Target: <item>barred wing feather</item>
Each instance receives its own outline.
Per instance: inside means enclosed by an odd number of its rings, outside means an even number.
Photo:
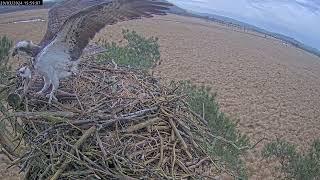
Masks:
[[[62,43],[67,45],[68,51],[70,54],[71,60],[77,60],[81,56],[83,49],[87,46],[89,42],[95,35],[98,32],[105,26],[114,24],[118,22],[145,17],[150,18],[155,14],[160,15],[166,14],[165,11],[172,5],[169,3],[156,1],[154,0],[115,0],[103,3],[89,7],[71,16],[61,27],[56,37],[55,41]]]

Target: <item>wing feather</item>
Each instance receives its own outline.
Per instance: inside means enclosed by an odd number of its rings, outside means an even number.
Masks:
[[[65,0],[61,2],[59,2],[56,4],[49,10],[48,15],[48,20],[47,29],[45,34],[43,38],[39,44],[42,47],[44,47],[52,41],[63,25],[65,21],[69,18],[74,14],[87,7],[88,7],[99,4],[103,2],[107,2],[111,0]]]
[[[77,60],[81,55],[83,50],[94,36],[99,31],[105,26],[114,24],[118,22],[145,17],[150,18],[154,14],[164,15],[166,10],[168,10],[171,5],[170,3],[160,2],[156,0],[114,0],[110,2],[104,2],[100,4],[89,7],[71,16],[63,25],[57,35],[55,40],[67,45],[68,50],[71,55],[72,60]]]

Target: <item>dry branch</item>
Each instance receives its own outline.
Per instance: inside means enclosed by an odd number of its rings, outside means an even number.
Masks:
[[[84,133],[79,140],[75,143],[70,152],[72,154],[74,154],[77,149],[88,139],[90,135],[91,135],[96,131],[96,127],[94,126],[93,126]],[[62,164],[61,166],[56,172],[50,180],[57,180],[61,174],[66,168],[70,162],[69,158],[68,160],[67,158]]]

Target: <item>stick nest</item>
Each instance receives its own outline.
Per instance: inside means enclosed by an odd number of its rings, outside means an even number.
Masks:
[[[160,179],[211,179],[220,173],[214,162],[202,148],[202,144],[208,142],[209,134],[205,121],[198,115],[192,112],[185,103],[186,95],[177,92],[173,88],[161,86],[158,80],[148,74],[135,70],[124,68],[115,68],[111,65],[100,65],[90,62],[80,64],[80,71],[78,75],[60,83],[60,89],[68,93],[56,92],[59,101],[49,105],[45,97],[36,96],[34,92],[41,89],[43,83],[40,77],[35,78],[30,93],[22,98],[20,105],[13,113],[15,115],[21,136],[21,140],[26,146],[15,162],[25,173],[26,179]]]

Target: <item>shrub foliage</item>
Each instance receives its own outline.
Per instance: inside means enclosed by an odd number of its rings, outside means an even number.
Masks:
[[[113,60],[116,64],[133,68],[142,69],[146,70],[154,66],[159,61],[160,57],[158,38],[153,37],[149,38],[145,38],[134,31],[122,30],[123,37],[128,43],[124,46],[117,45],[115,42],[108,43],[110,42],[103,42],[103,43],[107,50],[107,52],[100,56],[99,59],[100,62],[104,62],[107,60]]]
[[[320,139],[314,141],[310,149],[305,153],[300,153],[296,151],[296,146],[285,141],[281,140],[277,140],[266,145],[262,151],[262,155],[266,158],[274,158],[278,159],[281,165],[280,169],[280,173],[283,174],[286,179],[295,179],[299,180],[310,179],[320,179]]]
[[[0,118],[2,118],[2,115],[6,115],[9,113],[3,101],[10,90],[10,79],[12,76],[11,68],[8,62],[9,62],[9,58],[10,50],[12,46],[12,41],[8,38],[5,36],[0,36]],[[9,132],[6,125],[8,122],[3,119],[1,119],[0,124],[0,146],[8,151],[13,151],[14,147],[9,138],[8,133]]]
[[[188,95],[188,99],[187,103],[190,108],[196,113],[201,115],[204,120],[208,122],[208,126],[212,136],[211,142],[205,142],[202,144],[204,149],[215,158],[217,158],[225,164],[225,168],[232,171],[234,176],[240,179],[246,179],[247,175],[245,165],[241,158],[249,148],[249,139],[246,135],[242,135],[236,128],[236,123],[221,112],[215,98],[216,98],[216,94],[210,93],[210,88],[203,87],[198,87],[194,85],[187,81],[176,83],[171,83],[175,86],[177,86],[177,91],[181,91],[179,93]]]
[[[9,60],[9,56],[10,50],[12,46],[12,41],[8,38],[5,36],[0,36],[0,101],[1,101],[6,93],[8,93],[10,87],[9,86],[5,86],[5,84],[8,85],[9,83],[9,81],[12,76],[11,66],[10,66],[8,62]]]
[[[10,75],[10,71],[11,69],[9,65],[8,66],[9,54],[10,50],[12,46],[12,41],[7,38],[6,36],[2,36],[1,38],[0,36],[0,84],[2,84],[6,82]]]

